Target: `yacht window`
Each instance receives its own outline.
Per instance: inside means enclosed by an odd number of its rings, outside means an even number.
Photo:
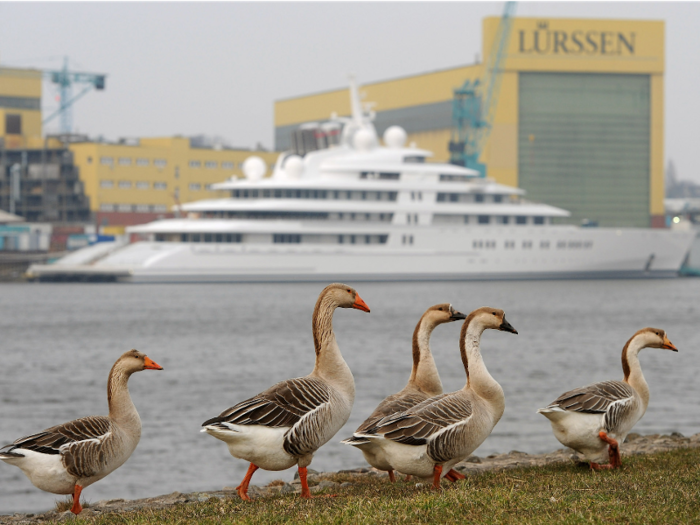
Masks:
[[[200,242],[200,234],[191,234],[191,241],[194,242]]]
[[[399,173],[385,173],[385,172],[379,174],[379,179],[382,180],[397,180],[401,177]]]
[[[285,198],[292,198],[293,196],[293,191],[291,190],[285,190]]]
[[[540,216],[535,216],[534,219],[534,224],[539,225],[543,225],[544,223],[544,217]]]
[[[282,190],[278,189],[277,189],[275,190],[274,191],[274,197],[277,198],[282,198]]]
[[[165,240],[165,234],[159,233],[158,232],[155,236],[155,240],[158,242],[166,241]]]
[[[301,190],[296,190],[295,192],[295,196],[297,199],[301,198]]]
[[[502,201],[502,195],[493,195],[493,202],[496,203],[501,203]]]
[[[355,213],[353,212],[354,213],[350,213],[350,220],[355,220]]]
[[[301,243],[301,235],[297,234],[273,234],[273,243]]]
[[[424,163],[425,161],[425,157],[423,156],[407,156],[403,158],[404,163]]]
[[[389,192],[388,194],[389,198],[388,200],[392,201],[396,201],[398,192]]]
[[[540,248],[543,249],[549,249],[550,244],[549,241],[541,241],[540,244]]]
[[[333,197],[334,199],[338,199],[339,197],[339,190],[338,192],[337,190],[332,193],[334,194]]]
[[[517,216],[516,219],[516,224],[522,225],[527,223],[527,217],[525,216]]]
[[[479,203],[483,203],[484,201],[484,195],[482,194],[475,194],[474,197],[475,202]]]
[[[252,198],[258,198],[258,190],[256,189],[254,190],[252,190],[251,193]]]
[[[270,190],[266,189],[264,190],[262,190],[263,199],[264,198],[269,198],[270,196]]]
[[[344,242],[344,237],[343,235],[339,235],[338,238],[338,242],[339,244],[343,244]]]
[[[367,200],[367,193],[366,191],[362,191],[361,194],[361,200]]]
[[[585,241],[583,247],[584,245],[584,248],[588,249],[592,248],[593,244],[593,242],[591,241]]]
[[[205,233],[204,236],[204,242],[209,242],[209,243],[213,241],[213,235],[209,233]]]
[[[481,224],[489,224],[490,222],[490,216],[486,215],[479,215],[478,218],[478,223]]]
[[[188,242],[189,238],[189,235],[187,234],[180,234],[180,241],[183,242]]]
[[[457,202],[459,199],[459,195],[455,193],[451,193],[450,196],[450,202]]]
[[[532,248],[532,241],[523,241],[522,246],[524,249],[528,249]]]
[[[223,234],[215,234],[215,242],[219,243],[223,242]]]
[[[351,244],[355,244],[356,240],[356,236],[354,235],[350,235],[350,242]]]
[[[486,248],[491,248],[491,249],[495,248],[496,244],[496,242],[494,241],[486,241]]]
[[[415,194],[415,192],[411,192],[411,200],[415,200],[416,199]]]
[[[566,248],[566,242],[564,241],[558,241],[557,243],[557,247],[558,249],[562,249]]]
[[[580,248],[582,247],[582,243],[579,241],[569,241],[568,246],[570,248]]]
[[[418,200],[422,201],[422,192],[418,192]]]
[[[368,221],[369,221],[371,217],[370,213],[365,213],[365,220]]]
[[[509,217],[507,216],[502,216],[501,219],[501,224],[508,224],[509,222]]]
[[[414,239],[413,235],[410,235],[409,238],[409,242],[412,246]]]
[[[514,249],[515,247],[515,241],[505,241],[504,246],[507,249]]]
[[[437,202],[444,202],[446,199],[446,195],[448,194],[442,193],[438,193],[437,196]]]

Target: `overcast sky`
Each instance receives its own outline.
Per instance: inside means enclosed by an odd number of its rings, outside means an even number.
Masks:
[[[102,135],[106,138],[208,134],[221,136],[234,146],[253,147],[259,142],[269,149],[273,146],[273,104],[275,100],[344,87],[348,71],[356,73],[360,84],[473,63],[475,56],[481,53],[481,18],[502,13],[503,2],[345,2],[306,2],[118,3],[0,2],[0,66],[60,68],[63,55],[68,56],[74,69],[108,74],[106,91],[90,93],[74,107],[74,130],[95,136]],[[645,19],[666,20],[666,88],[665,115],[666,159],[673,159],[680,178],[700,181],[698,131],[700,112],[700,2],[518,2],[518,16]],[[45,84],[44,110],[54,109],[56,92]],[[57,120],[46,129],[57,130]]]

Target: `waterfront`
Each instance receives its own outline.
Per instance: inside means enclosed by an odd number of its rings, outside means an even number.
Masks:
[[[282,379],[307,374],[313,366],[311,315],[321,284],[164,285],[3,284],[0,311],[0,443],[79,417],[107,413],[105,389],[108,370],[120,354],[131,348],[141,349],[166,369],[162,372],[146,372],[133,376],[129,386],[143,422],[142,441],[125,466],[84,491],[88,501],[112,498],[140,498],[176,491],[212,490],[239,484],[248,464],[230,457],[224,444],[198,432],[202,421]],[[503,308],[520,335],[487,331],[481,342],[486,365],[506,392],[506,414],[476,455],[511,451],[542,452],[561,447],[551,434],[549,422],[535,411],[567,389],[593,381],[621,377],[620,352],[627,338],[646,325],[666,329],[679,354],[648,348],[640,356],[651,391],[651,404],[636,433],[700,432],[700,413],[695,404],[700,388],[695,381],[700,361],[695,353],[700,337],[695,328],[700,279],[453,283],[352,283],[373,311],[338,310],[333,323],[340,347],[355,376],[357,392],[353,413],[346,427],[318,452],[310,468],[323,471],[363,466],[362,454],[337,442],[349,435],[383,397],[402,388],[410,371],[411,335],[418,318],[432,303],[449,302],[465,313],[484,305]],[[17,468],[0,464],[0,512],[48,510],[57,496],[38,491]],[[457,349],[460,322],[436,329],[431,344],[446,392],[462,387],[465,379]],[[257,472],[252,483],[260,484],[279,478],[290,481],[294,470],[277,473]]]

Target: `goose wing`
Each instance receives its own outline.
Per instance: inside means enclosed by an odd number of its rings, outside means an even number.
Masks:
[[[356,432],[363,432],[372,428],[382,419],[389,416],[406,411],[416,406],[426,400],[429,396],[419,391],[401,395],[397,394],[389,396],[382,401],[368,418],[357,428]]]
[[[572,390],[563,394],[546,408],[557,408],[568,411],[596,414],[604,414],[603,426],[607,432],[611,432],[618,428],[623,420],[636,410],[635,393],[631,386],[622,381],[603,381]]]
[[[401,443],[412,445],[423,445],[438,435],[455,426],[464,423],[472,417],[472,407],[470,401],[457,393],[449,393],[430,398],[403,412],[386,417],[377,422],[374,427],[367,432],[371,434],[381,434],[386,438]]]
[[[270,427],[291,427],[285,435],[284,448],[292,456],[302,456],[316,449],[321,436],[319,431],[330,414],[332,393],[330,387],[323,381],[309,376],[287,380],[279,383],[269,389],[224,411],[218,416],[204,422],[202,426],[218,426],[225,429],[231,429],[230,425],[260,425]]]
[[[102,416],[89,416],[52,427],[41,432],[21,438],[1,449],[0,453],[17,456],[22,456],[22,450],[29,450],[43,454],[56,455],[61,455],[63,463],[69,473],[79,478],[92,476],[98,473],[109,459],[108,451],[104,449],[103,442],[112,435],[112,424],[109,418]]]

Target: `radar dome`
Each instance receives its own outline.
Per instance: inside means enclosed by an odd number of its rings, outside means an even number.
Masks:
[[[353,140],[353,144],[356,149],[361,150],[368,150],[372,148],[375,144],[375,138],[372,132],[366,129],[359,129],[354,135]]]
[[[259,157],[255,156],[251,156],[246,159],[243,163],[242,169],[244,174],[246,178],[252,181],[256,181],[262,179],[266,172],[267,168],[264,160]]]
[[[303,171],[303,161],[301,157],[297,155],[290,155],[286,160],[284,164],[284,170],[286,174],[289,179],[300,179]]]
[[[399,148],[403,147],[406,141],[407,137],[406,131],[402,127],[398,126],[391,126],[384,131],[383,138],[384,142],[387,147],[392,148]]]

